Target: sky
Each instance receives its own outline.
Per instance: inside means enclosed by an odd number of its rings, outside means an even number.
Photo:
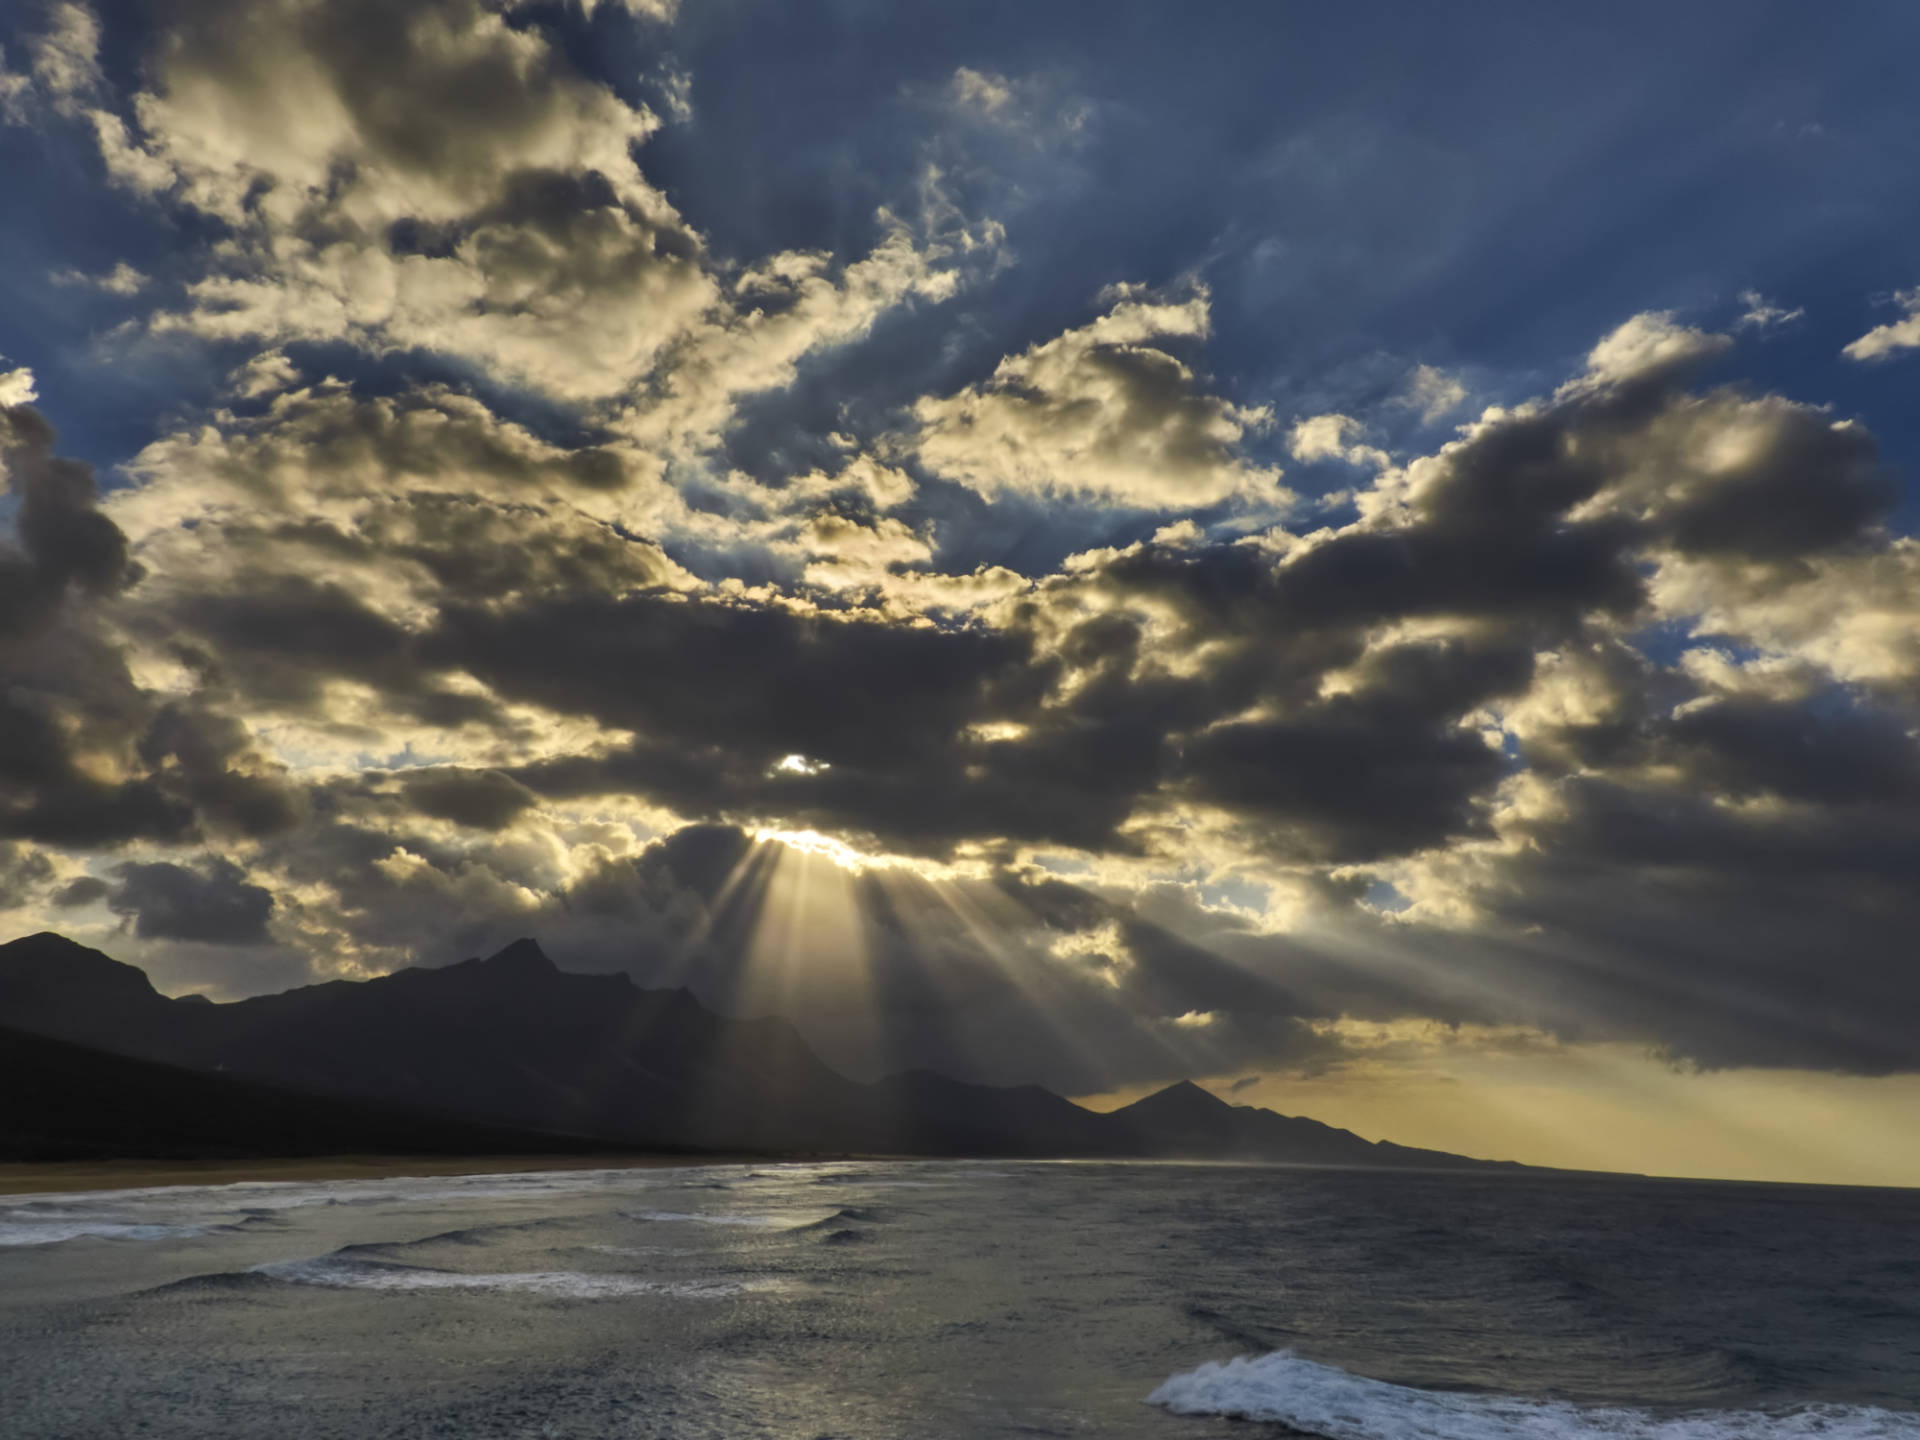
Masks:
[[[1920,270],[1920,114],[1906,74],[1920,24],[1912,5],[882,4],[870,0],[21,0],[0,21],[0,931],[58,930],[144,967],[163,991],[228,998],[466,958],[531,933],[562,967],[685,986],[728,1013],[787,1015],[830,1062],[861,1079],[916,1066],[1115,1104],[1174,1080],[1402,1142],[1543,1163],[1750,1178],[1920,1184]]]

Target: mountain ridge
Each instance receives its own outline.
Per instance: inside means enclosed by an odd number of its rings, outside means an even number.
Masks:
[[[118,1159],[209,1160],[271,1156],[304,1157],[344,1154],[395,1155],[589,1155],[607,1151],[605,1142],[546,1132],[525,1132],[451,1115],[356,1099],[306,1093],[121,1055],[0,1026],[0,1161],[35,1162]]]
[[[112,1055],[293,1093],[390,1106],[508,1131],[671,1150],[997,1155],[1034,1157],[1216,1159],[1397,1168],[1518,1169],[1513,1165],[1372,1141],[1314,1120],[1229,1103],[1186,1079],[1113,1112],[1096,1113],[1036,1085],[986,1087],[914,1069],[863,1085],[833,1070],[783,1017],[735,1020],[710,1011],[686,989],[646,990],[625,976],[562,971],[531,937],[451,966],[413,967],[363,981],[336,980],[227,1003],[161,996],[143,971],[49,931],[0,945],[0,1026]]]

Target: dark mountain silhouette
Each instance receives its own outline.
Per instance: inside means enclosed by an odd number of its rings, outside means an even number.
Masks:
[[[1285,1116],[1265,1109],[1228,1103],[1189,1081],[1181,1081],[1105,1117],[1128,1128],[1138,1137],[1141,1151],[1168,1158],[1269,1160],[1283,1155],[1292,1163],[1346,1166],[1480,1167],[1501,1162],[1475,1161],[1446,1152],[1401,1146],[1386,1141],[1370,1142],[1353,1133],[1309,1118]]]
[[[0,1026],[238,1084],[394,1107],[509,1131],[649,1148],[807,1152],[1215,1158],[1340,1165],[1480,1167],[1490,1162],[1372,1142],[1333,1127],[1224,1102],[1186,1081],[1109,1115],[1093,1113],[1039,1087],[984,1087],[919,1070],[860,1085],[828,1067],[784,1019],[728,1019],[707,1009],[686,990],[639,990],[624,976],[561,973],[531,940],[518,940],[490,958],[359,981],[337,981],[226,1004],[162,997],[141,971],[55,934],[43,933],[0,946]]]
[[[41,1161],[124,1158],[189,1159],[355,1154],[448,1155],[591,1153],[607,1150],[605,1142],[512,1130],[457,1117],[355,1100],[318,1096],[121,1056],[59,1040],[0,1027],[0,1161]]]

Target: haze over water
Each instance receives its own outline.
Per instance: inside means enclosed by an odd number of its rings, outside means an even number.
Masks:
[[[0,1350],[7,1358],[7,1437],[236,1436],[682,1437],[1199,1436],[1308,1433],[1344,1440],[1494,1440],[1607,1436],[1669,1440],[1920,1437],[1920,1194],[1901,1192],[1542,1177],[1399,1174],[1189,1165],[899,1162],[282,1183],[17,1198],[0,1207]]]

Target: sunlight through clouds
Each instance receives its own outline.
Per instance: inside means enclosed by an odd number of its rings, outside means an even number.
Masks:
[[[1661,93],[1663,170],[1620,136],[1621,71],[1562,55],[1517,66],[1485,16],[1361,27],[1329,13],[1322,48],[1274,45],[1258,6],[1217,17],[1200,53],[1176,20],[1063,11],[1048,27],[956,13],[935,35],[905,12],[682,6],[669,1],[215,0],[151,11],[59,0],[0,15],[0,133],[20,221],[0,284],[0,908],[12,933],[56,929],[135,961],[167,989],[229,997],[457,961],[533,933],[565,969],[624,974],[737,1015],[788,1018],[831,1062],[862,1077],[931,1068],[975,1082],[1131,1094],[1189,1075],[1424,1143],[1640,1169],[1684,1164],[1689,1134],[1717,1173],[1907,1174],[1874,1168],[1894,1101],[1920,1071],[1920,456],[1909,393],[1919,291],[1875,145],[1905,144],[1905,121],[1861,110],[1805,165],[1772,127],[1749,134],[1719,38],[1670,37],[1699,92]],[[1363,125],[1336,98],[1392,51],[1408,68],[1407,112]],[[1077,15],[1110,41],[1058,48]]]

